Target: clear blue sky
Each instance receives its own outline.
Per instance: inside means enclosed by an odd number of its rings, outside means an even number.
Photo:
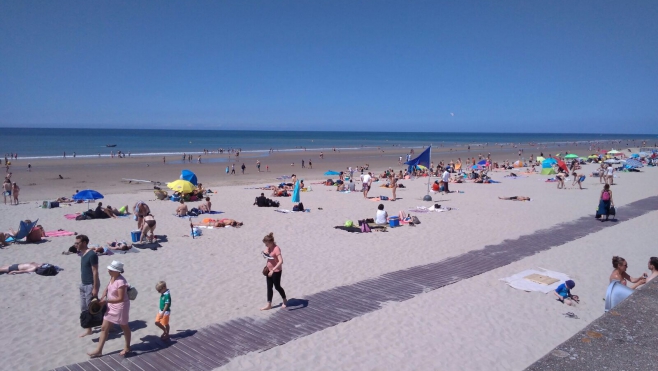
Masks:
[[[359,1],[46,1],[0,0],[0,126],[67,127],[141,127],[229,129],[538,132],[658,133],[658,1]]]

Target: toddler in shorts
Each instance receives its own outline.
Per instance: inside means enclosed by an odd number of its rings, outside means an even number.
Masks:
[[[170,328],[169,323],[171,307],[171,300],[170,291],[167,287],[166,282],[160,280],[156,285],[156,290],[161,294],[159,308],[159,312],[156,317],[155,322],[156,326],[163,330],[163,334],[161,336],[161,340],[168,340]]]

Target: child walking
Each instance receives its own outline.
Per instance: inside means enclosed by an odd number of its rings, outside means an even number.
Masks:
[[[161,336],[161,340],[169,340],[169,334],[170,328],[169,323],[171,307],[171,300],[170,291],[167,287],[166,282],[160,280],[156,285],[156,290],[161,294],[159,308],[159,313],[157,314],[155,322],[156,326],[163,330],[163,334]]]

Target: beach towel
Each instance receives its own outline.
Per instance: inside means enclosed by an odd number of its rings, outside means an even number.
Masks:
[[[361,230],[361,228],[352,226],[353,227],[338,226],[336,226],[333,228],[346,231],[352,233],[362,233]]]
[[[64,215],[65,218],[69,220],[75,220],[77,216],[81,215],[81,213],[76,213],[74,214],[68,214]]]
[[[555,290],[560,283],[570,279],[569,276],[563,273],[547,270],[542,268],[525,270],[506,278],[499,279],[514,288],[525,291],[537,291],[545,293],[545,294]]]
[[[139,253],[139,250],[133,247],[132,249],[122,251],[120,250],[108,250],[105,255],[123,254],[132,253]]]
[[[294,203],[299,203],[300,201],[300,182],[299,180],[295,183],[291,201]]]
[[[281,213],[292,213],[292,211],[291,210],[283,209],[275,209],[274,211]]]
[[[76,234],[74,232],[59,230],[57,231],[51,231],[45,232],[45,236],[48,237],[52,237],[71,236]]]
[[[203,212],[200,214],[209,214],[213,215],[218,214],[222,214],[225,212],[219,211],[211,211],[207,213]]]
[[[368,198],[369,202],[370,201],[378,202],[382,200],[378,197],[373,197],[375,198]]]

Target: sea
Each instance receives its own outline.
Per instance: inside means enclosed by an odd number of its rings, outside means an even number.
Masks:
[[[640,145],[642,140],[652,141],[648,145],[652,146],[657,139],[655,134],[638,135],[620,134],[522,133],[397,132],[317,131],[255,131],[221,130],[103,129],[47,128],[1,128],[0,133],[0,154],[17,153],[20,159],[62,158],[65,152],[68,157],[75,155],[79,157],[107,157],[119,151],[132,156],[169,156],[187,154],[201,154],[205,150],[215,152],[219,149],[229,150],[234,149],[248,155],[267,156],[270,151],[333,150],[355,150],[380,147],[422,148],[426,146],[460,148],[490,144],[514,144],[521,148],[539,143],[555,145],[562,143],[622,141],[619,147]]]

